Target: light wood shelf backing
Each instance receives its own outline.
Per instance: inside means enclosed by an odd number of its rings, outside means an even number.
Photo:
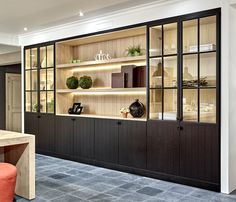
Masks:
[[[56,93],[81,93],[85,94],[98,93],[112,93],[127,93],[141,93],[145,94],[146,92],[146,88],[96,88],[84,89],[78,88],[80,89],[57,89]]]
[[[109,60],[96,61],[96,60],[80,62],[81,63],[76,63],[62,64],[58,64],[56,68],[58,69],[75,68],[89,66],[97,66],[109,64],[120,63],[133,62],[142,61],[146,60],[146,55],[143,55],[139,56],[129,57],[113,58]]]

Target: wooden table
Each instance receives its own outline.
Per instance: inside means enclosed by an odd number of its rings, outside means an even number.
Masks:
[[[26,134],[19,133],[0,130],[0,162],[5,162],[13,164],[17,167],[17,175],[16,188],[15,193],[20,196],[30,200],[35,198],[35,136]]]

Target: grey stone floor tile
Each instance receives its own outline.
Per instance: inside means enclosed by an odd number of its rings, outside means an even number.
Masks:
[[[50,201],[52,202],[83,202],[85,201],[77,197],[70,195],[65,195],[61,197],[53,200]]]
[[[107,184],[115,186],[119,186],[123,185],[127,183],[127,181],[116,179],[109,179],[111,180],[107,180],[106,183]]]
[[[70,193],[70,195],[77,197],[83,200],[86,200],[93,197],[94,196],[99,194],[99,192],[92,190],[88,189],[84,189],[82,190]]]
[[[85,189],[84,187],[72,184],[67,184],[69,185],[63,186],[58,188],[58,190],[66,193],[69,193]]]
[[[128,194],[121,197],[120,199],[124,201],[130,201],[137,202],[144,201],[150,198],[149,196],[146,196],[142,194],[136,193],[138,192],[135,192]]]
[[[58,190],[51,190],[45,193],[41,196],[40,196],[42,199],[51,200],[58,198],[64,195],[65,193]]]
[[[117,197],[121,197],[130,193],[128,190],[118,188],[117,186],[116,188],[114,188],[104,193]]]
[[[205,200],[197,198],[191,196],[187,196],[183,198],[179,201],[184,202],[209,202],[209,200]]]
[[[144,187],[143,185],[135,183],[127,183],[123,185],[119,187],[119,188],[131,191],[136,191]]]
[[[99,192],[105,192],[114,188],[113,186],[105,184],[106,183],[97,183],[99,184],[94,184],[90,186],[88,186],[88,188]]]
[[[236,198],[230,196],[224,195],[219,195],[221,194],[217,195],[219,196],[213,197],[214,198],[210,201],[215,202],[236,202]]]
[[[196,190],[197,189],[195,189],[191,187],[180,185],[176,185],[172,187],[168,190],[168,191],[177,193],[187,195],[191,194],[192,192]]]
[[[88,199],[88,201],[101,202],[105,202],[116,201],[114,200],[118,199],[113,196],[106,194],[101,193],[101,194],[96,195]]]
[[[148,185],[151,187],[163,190],[167,190],[173,187],[174,186],[176,186],[176,184],[174,183],[163,181],[159,181],[161,180],[154,182]]]
[[[216,197],[217,194],[218,196],[218,193],[210,191],[199,189],[195,190],[191,195],[191,196],[201,199],[207,200],[211,200]]]
[[[138,193],[147,195],[152,196],[156,196],[156,195],[161,193],[164,191],[162,190],[150,187],[145,187],[137,191]]]
[[[67,177],[71,177],[71,175],[67,175],[63,173],[58,173],[51,175],[48,177],[55,179],[62,179]]]
[[[167,192],[165,192],[158,194],[158,198],[159,198],[166,201],[170,202],[174,202],[178,201],[186,196],[181,194],[165,191]]]

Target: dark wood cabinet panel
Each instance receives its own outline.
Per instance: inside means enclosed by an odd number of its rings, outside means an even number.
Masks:
[[[25,113],[25,133],[32,134],[36,136],[35,141],[37,142],[38,126],[38,114],[36,113],[32,113],[28,112],[30,113]]]
[[[79,157],[91,159],[94,158],[94,128],[95,126],[94,119],[88,118],[76,118],[74,122],[74,155]]]
[[[38,120],[39,128],[37,138],[36,149],[38,149],[41,151],[48,151],[52,152],[54,151],[54,147],[55,125],[55,120],[54,115],[45,114],[41,114],[38,116]]]
[[[110,163],[118,163],[118,126],[117,121],[113,120],[101,119],[96,119],[95,122],[95,159],[99,161],[102,161]]]
[[[146,122],[136,121],[121,121],[119,127],[119,164],[123,165],[145,169],[146,167]]]
[[[219,136],[218,129],[217,125],[213,124],[202,124],[190,123],[184,122],[186,123],[182,123],[182,130],[180,134],[180,175],[184,177],[205,181],[213,183],[219,183],[219,170],[220,166],[219,157],[220,153],[219,148]]]
[[[73,154],[73,124],[74,122],[71,117],[67,117],[57,116],[56,118],[55,137],[55,152],[62,155],[72,156]]]
[[[177,128],[177,123],[173,121],[153,121],[149,120],[147,123],[147,169],[158,172],[165,173],[165,174],[178,175],[179,173],[179,132]]]

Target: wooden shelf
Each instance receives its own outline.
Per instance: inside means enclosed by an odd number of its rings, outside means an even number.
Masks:
[[[96,88],[84,89],[78,88],[80,89],[57,89],[56,93],[67,93],[90,94],[102,93],[107,94],[113,94],[113,93],[118,94],[129,93],[127,94],[136,93],[138,94],[141,93],[145,94],[146,92],[146,88]]]
[[[132,62],[146,60],[146,55],[141,55],[143,56],[124,57],[120,58],[114,58],[109,60],[95,61],[86,61],[78,63],[61,64],[57,65],[57,69],[64,69],[69,68],[82,67],[98,65],[112,64],[119,63]]]
[[[143,117],[145,118],[134,118],[132,117],[124,118],[121,116],[108,116],[104,115],[88,114],[83,114],[83,113],[79,115],[73,114],[55,114],[58,116],[62,116],[77,117],[92,118],[110,119],[122,120],[137,121],[147,121],[147,118]]]

